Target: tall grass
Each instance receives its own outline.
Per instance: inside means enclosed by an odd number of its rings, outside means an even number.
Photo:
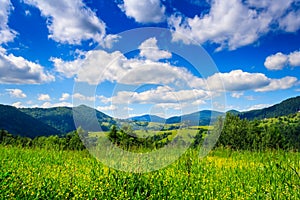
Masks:
[[[189,150],[178,160],[166,168],[149,173],[139,174],[123,172],[108,168],[92,157],[85,151],[57,151],[38,149],[23,149],[15,147],[6,147],[0,146],[0,199],[300,199],[300,154],[296,152],[272,151],[261,152],[233,151],[225,149],[212,151],[206,158],[199,159],[199,153],[195,150]]]

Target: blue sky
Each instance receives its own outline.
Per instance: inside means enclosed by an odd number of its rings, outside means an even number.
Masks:
[[[291,97],[298,96],[300,91],[300,0],[294,0],[242,0],[158,0],[144,1],[136,0],[94,1],[70,0],[50,1],[26,0],[5,0],[0,2],[0,103],[20,107],[37,107],[70,106],[84,103],[113,116],[122,118],[149,113],[165,117],[206,109],[213,109],[223,111],[234,109],[241,111],[269,106]]]

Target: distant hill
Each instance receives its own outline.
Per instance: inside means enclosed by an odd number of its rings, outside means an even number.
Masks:
[[[234,115],[238,115],[242,113],[236,110],[230,110],[225,113],[230,113]]]
[[[300,96],[291,98],[285,100],[278,104],[276,104],[270,107],[261,109],[248,111],[238,114],[240,118],[245,119],[251,120],[256,119],[272,118],[275,117],[283,116],[295,113],[299,111],[300,109]]]
[[[215,120],[219,116],[221,116],[225,114],[221,112],[206,110],[202,110],[204,111],[200,111],[185,115],[171,117],[167,119],[162,118],[155,115],[145,115],[133,117],[128,119],[128,120],[132,121],[147,122],[152,122],[161,123],[172,124],[184,122],[190,125],[208,125]]]
[[[52,127],[22,112],[13,106],[3,105],[0,104],[0,129],[3,129],[14,135],[17,135],[29,137],[33,138],[37,136],[47,136],[57,134],[59,134],[59,131]]]
[[[127,119],[133,121],[148,122],[164,123],[165,123],[166,119],[160,117],[155,115],[150,115],[146,114],[148,115],[137,116]]]
[[[16,108],[12,106],[4,105],[0,105],[0,129],[3,129],[14,135],[24,136],[33,138],[37,136],[62,135],[72,131],[76,130],[76,128],[73,117],[74,112],[77,119],[77,126],[80,126],[86,130],[93,131],[97,131],[101,130],[108,131],[111,125],[116,123],[113,118],[101,112],[87,106],[82,105],[72,108],[67,107],[43,108]],[[99,123],[101,128],[99,128]]]
[[[73,108],[65,107],[59,107],[43,109],[44,108],[20,108],[20,109],[10,106],[0,104],[0,129],[3,129],[15,135],[27,136],[32,138],[41,135],[46,136],[55,134],[62,135],[72,131],[76,129],[73,118],[76,117],[77,126],[80,126],[84,129],[90,131],[100,131],[98,130],[108,131],[112,125],[117,123],[115,119],[99,111],[84,105],[78,106]],[[208,110],[204,110],[181,116],[176,116],[166,119],[153,115],[144,115],[130,118],[131,121],[150,122],[173,124],[183,122],[190,125],[208,125],[212,123],[220,116],[224,116],[226,113]],[[227,111],[233,114],[237,115],[241,118],[245,118],[250,120],[257,119],[271,118],[288,115],[298,112],[300,109],[300,96],[288,99],[280,103],[270,107],[262,109],[243,112],[239,112],[235,110]]]
[[[225,113],[215,111],[207,110],[202,110],[204,111],[200,111],[185,115],[172,117],[167,119],[165,123],[170,124],[184,122],[190,125],[208,125],[212,122],[216,120],[219,116],[223,116],[224,114]]]
[[[90,127],[99,127],[99,123],[113,123],[113,118],[101,112],[89,107],[84,105],[81,105],[73,108],[65,107],[43,108],[22,108],[19,110],[42,122],[58,130],[60,134],[64,134],[76,130],[76,128],[73,117],[73,112],[77,113],[77,117],[79,121],[77,125],[85,126],[86,129],[90,129]],[[90,125],[95,117],[95,115],[97,120],[94,125]],[[107,126],[102,126],[102,129],[108,130]],[[93,131],[97,128],[92,128],[94,129],[89,131]]]
[[[240,112],[236,110],[230,110],[226,112],[237,115],[241,118],[245,118],[249,120],[258,119],[270,118],[288,115],[298,112],[300,109],[300,96],[296,97],[290,98],[280,103],[267,108],[260,109],[243,112]],[[165,120],[165,124],[172,124],[176,123],[185,122],[191,125],[208,125],[216,120],[220,116],[224,116],[225,113],[214,111],[208,110],[200,111],[185,115],[171,117]],[[130,118],[138,121],[149,121],[151,116],[147,115],[136,117]],[[156,119],[155,117],[151,119],[155,119],[157,123],[158,122],[163,119]]]

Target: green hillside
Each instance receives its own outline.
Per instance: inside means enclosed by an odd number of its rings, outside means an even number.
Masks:
[[[67,133],[72,131],[76,129],[74,123],[72,111],[72,108],[64,107],[58,107],[54,108],[50,108],[46,109],[40,108],[22,108],[19,110],[36,119],[54,128],[59,131],[60,134]]]
[[[87,130],[91,129],[91,131],[96,131],[90,127],[99,127],[100,122],[102,129],[107,130],[110,128],[110,124],[113,123],[113,119],[109,116],[105,114],[87,106],[82,105],[72,108],[68,107],[64,107],[46,108],[48,109],[40,108],[23,108],[19,110],[42,122],[58,130],[60,134],[64,134],[76,130],[76,128],[73,117],[74,112],[78,117],[81,121],[76,126],[84,126]],[[90,124],[95,121],[95,124]],[[96,115],[96,120],[95,118]]]
[[[267,108],[256,110],[249,111],[245,112],[239,114],[240,118],[245,119],[251,120],[256,119],[272,118],[275,117],[283,116],[295,113],[299,111],[300,109],[300,96],[297,97],[291,98],[290,98],[281,102],[282,103],[277,104]]]
[[[16,135],[24,136],[28,137],[33,138],[37,136],[47,136],[57,134],[59,134],[59,131],[52,127],[22,112],[16,108],[11,106],[5,105],[0,105],[0,129],[6,130],[10,133]]]

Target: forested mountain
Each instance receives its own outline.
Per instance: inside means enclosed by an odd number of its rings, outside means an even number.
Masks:
[[[59,131],[52,127],[22,112],[16,108],[12,106],[4,105],[0,105],[0,129],[6,130],[10,133],[16,135],[24,136],[28,137],[33,138],[37,136],[46,136],[50,135],[59,134]]]
[[[257,110],[253,110],[245,112],[239,113],[238,116],[243,119],[253,120],[254,119],[258,119],[271,118],[276,117],[283,116],[295,113],[299,111],[300,111],[300,96],[297,97],[291,98],[290,98],[281,102],[281,103],[273,105],[273,106],[266,108]]]
[[[19,109],[23,112],[58,130],[60,134],[64,134],[76,130],[76,127],[74,121],[73,114],[75,114],[76,118],[80,120],[76,126],[84,126],[88,129],[93,126],[89,123],[95,122],[94,128],[99,126],[100,122],[102,129],[107,130],[109,129],[111,124],[115,124],[113,118],[97,110],[84,105],[81,105],[73,108],[68,107],[64,107],[46,108],[48,109],[40,108],[25,108]],[[95,129],[91,130],[92,131]]]
[[[296,97],[290,98],[280,103],[267,108],[260,109],[243,112],[240,112],[236,110],[231,110],[227,112],[238,116],[243,119],[253,120],[254,119],[260,119],[278,117],[287,115],[295,113],[300,110],[300,96]],[[164,120],[163,118],[158,119],[157,116],[147,115],[140,116],[129,118],[134,121],[163,122],[170,124],[184,122],[190,125],[208,125],[216,120],[220,116],[225,116],[226,113],[208,110],[200,111],[180,116],[175,116]]]
[[[147,115],[137,116],[129,118],[129,120],[134,121],[146,122],[150,122],[165,123],[166,119],[160,117],[155,115],[151,115],[145,114]]]
[[[49,108],[47,109],[41,108],[24,108],[18,109],[21,111],[34,118],[39,120],[39,121],[44,123],[58,130],[59,134],[67,133],[72,131],[76,129],[74,123],[73,117],[72,108],[66,107],[57,107],[53,108]]]
[[[225,113],[215,111],[207,110],[202,110],[204,111],[195,112],[190,114],[179,116],[172,117],[167,119],[165,123],[170,124],[184,122],[190,125],[209,125],[210,123],[215,121],[219,116],[223,116],[224,114]]]
[[[180,116],[176,116],[165,119],[157,116],[155,115],[147,115],[137,116],[127,119],[132,121],[147,122],[154,122],[158,123],[175,124],[183,122],[190,125],[209,125],[211,121],[212,122],[216,120],[218,116],[220,116],[224,115],[224,113],[215,111],[207,110],[202,110],[204,111],[200,111]]]
[[[116,120],[109,116],[101,112],[89,107],[83,105],[72,108],[66,107],[59,107],[43,109],[44,108],[22,108],[18,109],[11,106],[0,105],[0,129],[6,130],[15,135],[19,135],[23,136],[32,137],[43,135],[54,135],[52,134],[62,135],[72,131],[76,130],[73,117],[76,116],[78,122],[77,126],[82,126],[83,129],[91,131],[97,131],[101,130],[106,131],[110,130],[111,125],[116,124]],[[250,120],[257,119],[271,118],[276,117],[283,116],[295,113],[300,110],[300,96],[288,99],[280,103],[270,107],[258,110],[254,110],[245,112],[240,112],[233,110],[228,112],[241,118]],[[215,111],[205,110],[190,114],[179,116],[177,116],[166,119],[151,115],[147,115],[131,118],[132,121],[136,121],[147,122],[151,121],[161,123],[171,124],[183,122],[190,125],[208,125],[212,123],[220,116],[225,116],[225,113]],[[99,130],[99,123],[101,128]]]
[[[115,123],[113,118],[103,113],[96,110],[83,105],[74,108],[64,107],[46,108],[48,109],[40,108],[22,108],[18,109],[14,107],[6,105],[0,105],[0,129],[6,130],[13,135],[17,135],[29,137],[56,135],[63,135],[69,132],[76,130],[73,117],[73,111],[79,120],[77,126],[84,126],[87,130],[94,131],[98,129],[90,127],[95,127],[99,128],[99,123],[102,130],[106,131],[109,130],[110,126]]]

